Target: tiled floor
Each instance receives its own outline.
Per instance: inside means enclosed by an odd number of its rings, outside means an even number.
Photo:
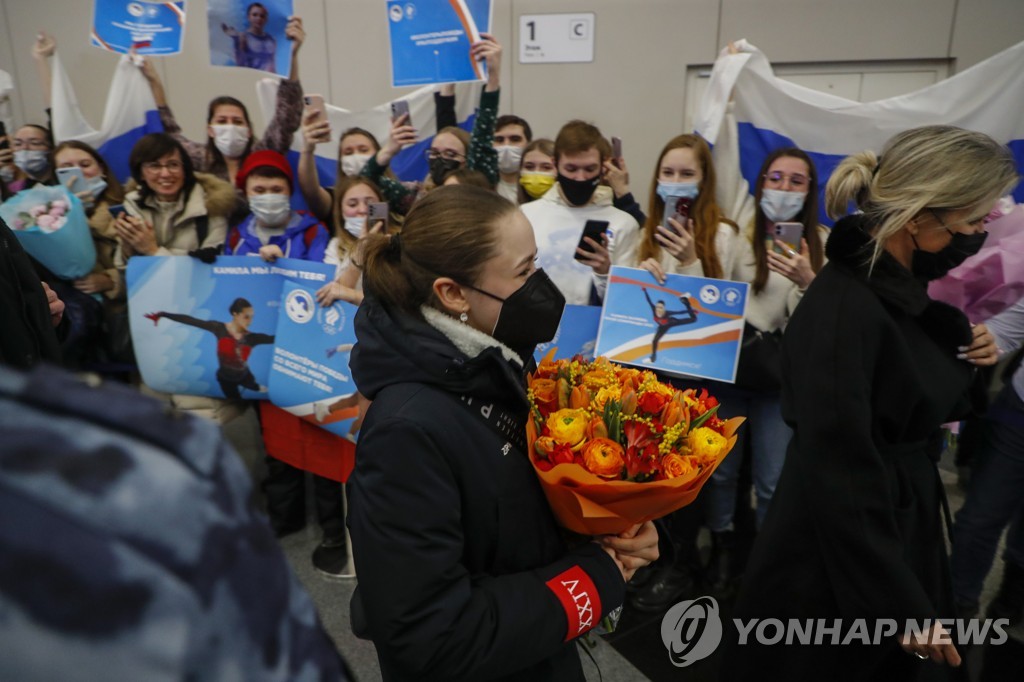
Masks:
[[[718,662],[714,655],[682,671],[672,666],[660,638],[661,614],[643,615],[626,611],[612,645],[598,637],[592,652],[595,663],[582,654],[587,680],[606,682],[630,682],[644,680],[686,680],[693,682],[716,679]],[[300,579],[307,588],[318,607],[323,622],[359,680],[365,682],[381,679],[373,644],[354,637],[349,624],[349,602],[356,579],[329,579],[316,572],[310,562],[310,556],[320,537],[314,521],[303,530],[283,539],[282,546]],[[983,679],[980,672],[982,657],[976,657],[969,666],[972,682],[1020,682],[1024,668],[1024,626],[1010,631],[1011,640],[1001,647],[991,647],[985,658],[986,669]],[[262,474],[262,448],[256,423],[251,413],[229,425],[226,431],[258,481]],[[942,471],[952,509],[957,510],[964,500],[949,462],[944,462]],[[986,583],[982,601],[983,608],[994,594],[1001,578],[1002,562],[998,560]]]

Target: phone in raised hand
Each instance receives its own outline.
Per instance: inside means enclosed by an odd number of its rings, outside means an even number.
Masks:
[[[84,174],[81,168],[76,166],[55,169],[60,185],[65,187],[71,192],[75,194],[85,190],[85,179]]]
[[[600,244],[601,238],[606,232],[609,226],[609,221],[599,220],[587,220],[585,224],[576,248],[593,254],[594,249],[586,240],[587,237]],[[582,256],[577,251],[574,255],[575,260],[582,260]]]
[[[612,151],[612,155],[613,159],[618,159],[622,158],[622,139],[618,137],[613,136],[611,139]]]
[[[803,238],[803,224],[798,222],[782,222],[774,224],[769,231],[766,240],[766,247],[781,255],[785,253],[784,249],[779,247],[775,242],[775,238],[782,242],[794,252],[799,254],[801,249],[801,242]]]
[[[408,102],[405,100],[396,100],[391,103],[392,120],[397,120],[403,115],[407,116],[405,123],[405,125],[412,125],[410,110]]]
[[[304,96],[304,103],[308,110],[317,112],[317,120],[327,120],[327,115],[324,98],[321,94],[310,94]]]

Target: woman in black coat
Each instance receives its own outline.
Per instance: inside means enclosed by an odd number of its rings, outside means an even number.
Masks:
[[[943,529],[944,492],[936,465],[938,428],[971,410],[970,388],[980,367],[996,363],[994,339],[981,324],[972,328],[961,311],[928,298],[926,285],[978,250],[984,238],[983,220],[998,197],[1018,182],[1011,154],[988,136],[947,126],[928,126],[895,135],[877,158],[872,151],[849,157],[836,169],[827,187],[828,210],[835,216],[855,200],[861,211],[837,222],[825,251],[829,261],[809,289],[787,327],[783,345],[783,415],[794,431],[778,487],[750,561],[734,614],[745,624],[752,619],[842,620],[837,640],[825,631],[822,644],[758,643],[754,627],[745,639],[733,640],[723,667],[723,680],[755,679],[769,669],[779,679],[903,680],[952,677],[961,660],[954,645],[935,641],[942,626],[930,626],[927,637],[904,637],[907,619],[955,618]],[[841,646],[858,619],[864,619],[871,645],[858,636]],[[899,632],[885,632],[883,619],[893,619]]]
[[[358,341],[349,362],[359,391],[372,401],[361,430],[354,472],[349,482],[349,524],[359,584],[352,600],[353,631],[374,641],[385,680],[584,680],[574,640],[623,602],[625,579],[657,557],[657,532],[650,522],[618,536],[566,546],[525,452],[525,422],[529,411],[523,376],[535,345],[553,338],[565,300],[547,276],[535,267],[536,245],[530,224],[514,205],[488,190],[462,185],[438,188],[415,205],[400,235],[368,237],[362,254],[365,297],[354,322]]]

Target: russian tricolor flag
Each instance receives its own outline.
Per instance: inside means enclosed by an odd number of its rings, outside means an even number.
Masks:
[[[108,95],[102,125],[99,130],[92,128],[82,114],[68,76],[60,61],[59,56],[55,54],[52,60],[53,73],[51,92],[53,136],[56,142],[76,139],[91,145],[99,151],[117,177],[123,181],[130,176],[128,159],[135,142],[146,134],[163,130],[150,88],[139,68],[131,63],[128,56],[122,57],[117,65]]]
[[[869,149],[878,152],[891,136],[906,129],[929,124],[948,124],[986,133],[1009,147],[1016,158],[1019,171],[1024,175],[1024,41],[958,74],[916,92],[879,101],[862,103],[822,93],[775,77],[766,55],[745,41],[739,41],[736,55],[724,50],[714,65],[706,96],[702,101],[695,128],[714,148],[716,171],[719,176],[718,201],[728,215],[747,225],[754,211],[751,189],[765,157],[780,146],[796,146],[809,153],[817,168],[822,192],[830,173],[846,155]],[[1024,183],[1013,192],[1017,202],[1024,201]],[[823,213],[822,223],[831,225]]]

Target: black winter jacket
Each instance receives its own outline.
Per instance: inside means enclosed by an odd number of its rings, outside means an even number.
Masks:
[[[31,260],[5,222],[0,218],[0,363],[25,369],[44,361],[60,363],[61,355],[57,334],[51,321],[46,295]]]
[[[389,311],[369,295],[356,316],[357,343],[350,364],[359,391],[373,401],[362,427],[354,472],[348,484],[350,510],[348,519],[359,582],[352,604],[354,629],[375,642],[384,680],[584,680],[574,638],[624,601],[624,582],[614,562],[593,542],[568,550],[525,453],[500,436],[474,410],[494,415],[503,411],[524,423],[528,408],[522,370],[493,345],[472,358],[457,349],[451,340],[420,317]],[[459,402],[462,395],[472,400],[469,407]]]
[[[870,634],[880,619],[895,619],[902,633],[907,619],[955,618],[941,511],[941,482],[930,443],[942,424],[962,417],[971,410],[969,387],[977,372],[968,362],[957,359],[958,346],[971,343],[970,324],[959,310],[928,298],[926,287],[886,252],[869,272],[869,227],[859,215],[838,221],[826,246],[829,262],[814,281],[788,324],[782,347],[783,383],[782,412],[793,432],[780,480],[748,565],[735,613],[736,618],[842,619],[841,641],[857,619],[865,619]],[[791,645],[735,646],[724,659],[722,680],[752,680],[770,669],[774,678],[790,680],[911,680],[923,675],[956,676],[955,669],[921,661],[901,650],[895,635],[884,637],[879,645]]]

